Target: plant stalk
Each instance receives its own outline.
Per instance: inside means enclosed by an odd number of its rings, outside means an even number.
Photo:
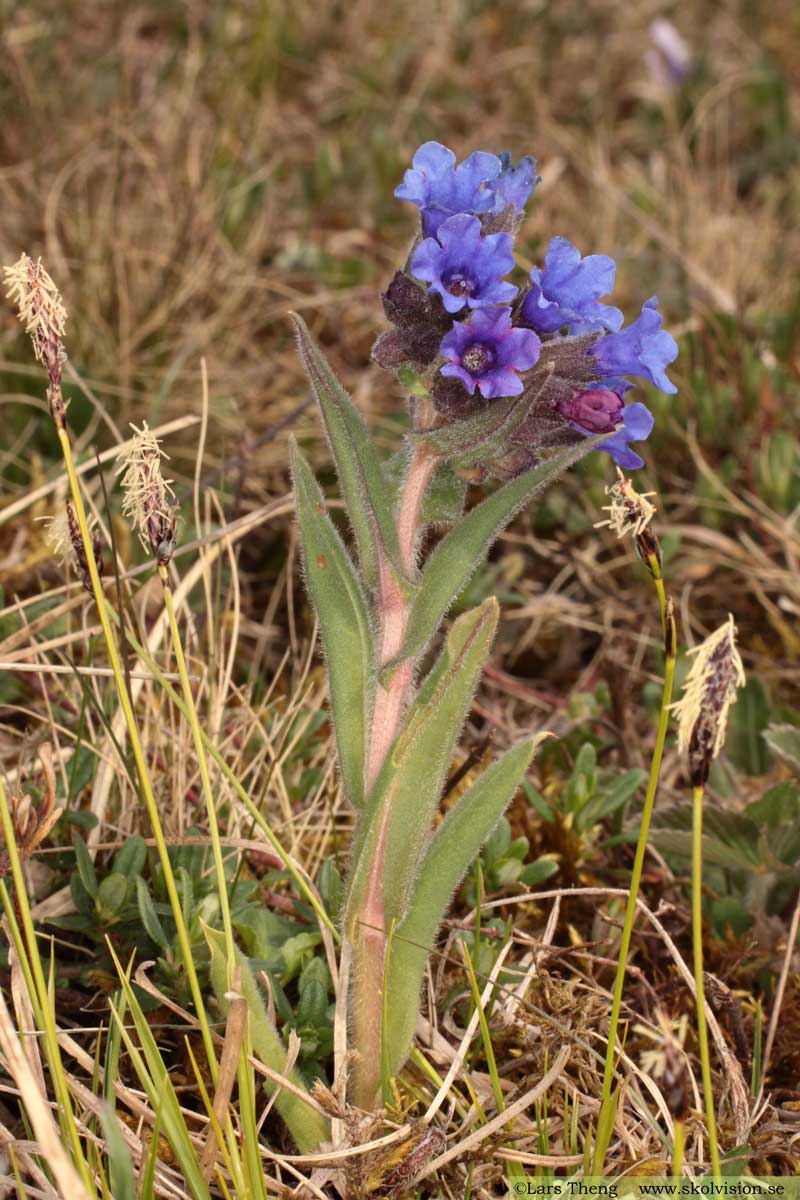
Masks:
[[[167,565],[159,564],[159,573],[169,625],[189,723],[191,729],[206,806],[216,874],[223,928],[225,934],[228,969],[231,976],[235,968],[235,942],[219,830],[207,761],[196,707],[192,691],[176,616]]]
[[[624,922],[620,942],[609,1029],[598,1123],[598,1136],[592,1169],[592,1175],[602,1176],[610,1133],[606,1126],[611,1114],[612,1102],[611,1091],[614,1072],[614,1060],[627,964],[650,826],[669,721],[677,652],[674,621],[659,572],[655,577],[660,608],[662,627],[665,631],[665,670],[659,719],[631,878]]]
[[[362,1107],[371,1109],[380,1086],[387,931],[383,894],[383,875],[391,812],[387,804],[380,816],[360,909],[355,914],[353,952],[353,1041],[360,1054],[353,1071],[354,1101]],[[366,793],[372,789],[399,730],[414,675],[415,660],[410,659],[398,666],[385,688],[379,681],[376,687],[366,767]],[[405,480],[396,520],[403,567],[409,575],[413,573],[422,502],[439,459],[425,447],[414,449]],[[386,562],[380,563],[379,600],[380,628],[377,660],[381,668],[401,651],[409,611],[403,589]]]
[[[74,507],[85,551],[91,583],[119,699],[125,718],[144,799],[163,871],[190,988],[195,1006],[212,1079],[216,1082],[218,1066],[202,995],[191,949],[191,945],[173,872],[144,753],[112,629],[102,585],[96,563],[68,435],[64,424],[56,422],[57,431],[66,467]]]
[[[702,826],[704,787],[700,785],[693,787],[692,855],[692,914],[693,960],[696,990],[697,1030],[707,1124],[710,1157],[714,1176],[720,1176],[720,1166],[710,1066],[709,1046],[705,1010],[702,932]]]

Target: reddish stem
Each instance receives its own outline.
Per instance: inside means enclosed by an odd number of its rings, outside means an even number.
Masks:
[[[380,1082],[382,1009],[386,942],[386,919],[383,901],[382,882],[391,813],[387,806],[381,814],[354,933],[354,1042],[360,1053],[354,1072],[354,1101],[362,1107],[369,1108],[373,1105]],[[372,788],[400,727],[414,672],[415,660],[408,660],[396,668],[386,686],[377,683],[374,702],[366,770],[366,792]],[[402,565],[409,576],[414,570],[422,501],[438,461],[426,448],[417,448],[413,454],[406,477],[397,517],[397,529]],[[384,666],[400,653],[407,624],[408,613],[402,586],[387,562],[380,563],[379,591],[380,621],[379,666]]]

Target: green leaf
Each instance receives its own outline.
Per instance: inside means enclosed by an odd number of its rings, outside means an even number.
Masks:
[[[541,858],[525,866],[519,878],[519,882],[527,888],[531,888],[539,885],[554,875],[559,869],[559,862],[546,858]]]
[[[437,467],[422,504],[421,525],[442,525],[451,524],[460,518],[463,512],[467,487],[466,481],[457,475],[450,464],[443,462]]]
[[[774,830],[785,824],[800,826],[800,787],[792,781],[784,781],[767,790],[762,797],[749,803],[744,810],[745,815],[758,824]]]
[[[703,811],[703,859],[706,864],[751,871],[764,865],[762,848],[758,826],[751,820],[741,814],[715,808],[706,804]],[[651,831],[652,844],[660,851],[691,857],[691,831],[692,811],[690,805],[677,805],[658,814],[659,826]]]
[[[601,435],[562,451],[501,487],[475,507],[439,542],[425,565],[419,587],[412,600],[405,639],[400,654],[385,670],[391,671],[401,661],[418,655],[426,647],[455,598],[459,594],[481,562],[492,543],[517,512],[527,505],[546,486],[597,446],[604,439]]]
[[[146,935],[158,946],[165,951],[169,948],[169,941],[158,917],[147,885],[140,875],[136,880],[138,910]]]
[[[405,1062],[415,1029],[421,983],[427,959],[456,888],[512,799],[528,768],[538,744],[548,734],[540,734],[521,743],[509,750],[472,785],[446,817],[432,838],[410,891],[407,914],[397,927],[393,938],[385,985],[391,1003],[386,1006],[388,1022],[383,1041],[389,1048],[391,1072],[396,1073]]]
[[[138,835],[128,838],[116,854],[113,861],[113,870],[130,878],[141,873],[144,867],[147,856],[147,848],[144,839]]]
[[[106,876],[99,885],[95,902],[96,910],[101,923],[113,922],[118,919],[127,897],[129,880],[124,876],[116,871]]]
[[[404,578],[391,499],[391,492],[363,418],[341,386],[301,317],[292,313],[299,353],[318,403],[333,456],[348,517],[356,540],[362,571],[369,586],[375,587],[378,581],[379,559],[382,554],[391,565],[399,578]]]
[[[269,1017],[258,986],[245,956],[237,949],[236,964],[239,974],[237,989],[247,1002],[250,1033],[254,1049],[266,1066],[278,1073],[285,1074],[287,1051],[279,1034]],[[330,1125],[319,1112],[291,1091],[279,1090],[275,1100],[275,1106],[288,1128],[300,1153],[313,1153],[322,1142],[330,1139]],[[211,955],[211,979],[213,988],[223,1013],[227,1015],[229,1004],[227,996],[230,991],[224,933],[204,927],[204,931]],[[307,1092],[305,1083],[297,1070],[293,1069],[286,1077],[302,1091]],[[268,1081],[265,1086],[270,1095],[276,1091],[276,1085]]]
[[[106,1146],[106,1153],[109,1165],[110,1194],[117,1200],[136,1200],[137,1194],[135,1177],[131,1158],[120,1128],[119,1120],[110,1105],[102,1103],[99,1110],[100,1121]]]
[[[800,728],[790,724],[774,724],[767,727],[763,733],[764,739],[771,750],[797,770],[800,770]]]
[[[634,768],[620,776],[607,791],[601,791],[593,796],[581,813],[580,822],[582,828],[588,828],[612,814],[627,803],[646,778],[646,772],[640,768]]]
[[[491,646],[500,610],[493,596],[480,607],[462,615],[450,629],[441,653],[422,685],[377,782],[364,824],[365,837],[357,843],[351,876],[353,887],[348,906],[348,918],[352,917],[374,866],[374,847],[379,831],[387,822],[386,849],[379,866],[386,923],[404,916],[410,886],[431,831],[454,748]]]
[[[292,441],[290,449],[298,519],[301,529],[307,584],[320,624],[321,636],[327,662],[331,708],[343,783],[348,800],[357,808],[362,805],[369,702],[373,684],[373,648],[366,603],[353,564],[325,509],[321,492],[297,445]]]
[[[130,1011],[130,1021],[126,1022],[114,1004],[110,1004],[111,1013],[130,1060],[151,1105],[161,1116],[163,1133],[174,1153],[189,1195],[196,1200],[210,1200],[210,1193],[200,1168],[197,1152],[192,1140],[167,1068],[152,1031],[134,990],[110,943],[109,950],[118,972],[127,1005]],[[135,1028],[136,1038],[128,1031],[131,1020]]]
[[[73,834],[72,842],[76,857],[76,868],[83,888],[92,899],[96,898],[98,890],[98,881],[92,860],[84,841],[78,834]]]

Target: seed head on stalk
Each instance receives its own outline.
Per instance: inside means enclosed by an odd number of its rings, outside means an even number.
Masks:
[[[80,575],[84,588],[92,594],[92,586],[86,552],[71,499],[66,499],[63,510],[43,519],[45,524],[45,536],[49,547],[60,566],[69,565]],[[86,524],[91,535],[94,556],[99,569],[102,560],[102,542],[96,529],[94,519],[90,518]]]
[[[658,539],[650,527],[650,523],[657,510],[649,500],[655,493],[637,493],[630,479],[617,467],[617,481],[605,489],[610,501],[602,510],[609,513],[608,519],[595,523],[596,528],[609,526],[620,540],[632,534],[639,556],[652,574],[661,571],[661,551]]]
[[[737,696],[737,689],[745,684],[745,672],[736,644],[736,629],[731,614],[728,620],[691,652],[695,657],[685,684],[682,699],[672,706],[678,718],[678,751],[687,754],[692,787],[702,787],[707,779],[711,763],[717,757],[724,745],[729,711]]]
[[[119,452],[117,473],[122,475],[121,482],[124,494],[122,512],[130,519],[146,551],[151,550],[160,566],[167,566],[174,552],[177,523],[177,503],[169,480],[164,479],[161,468],[161,458],[168,458],[161,448],[158,439],[145,422],[140,430],[131,424],[135,436],[130,446]]]
[[[62,367],[66,357],[63,341],[67,313],[57,287],[39,259],[35,262],[24,252],[13,265],[4,269],[8,297],[16,306],[19,319],[30,336],[36,359],[45,366],[50,380],[47,393],[52,416],[58,427],[65,426],[66,406],[61,391]]]

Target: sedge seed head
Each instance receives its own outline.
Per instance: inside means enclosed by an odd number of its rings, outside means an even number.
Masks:
[[[39,259],[35,262],[24,252],[15,264],[4,268],[7,296],[16,306],[19,319],[31,338],[35,356],[52,374],[59,369],[65,355],[62,342],[67,318],[67,314],[57,287]]]
[[[678,719],[678,748],[688,756],[692,785],[704,784],[711,762],[717,757],[724,745],[730,708],[737,698],[737,691],[745,682],[745,672],[736,644],[736,628],[731,614],[728,620],[699,645],[689,652],[695,658],[685,683],[682,698],[671,706]]]
[[[617,481],[605,489],[611,503],[602,508],[609,513],[608,519],[595,523],[595,528],[609,526],[620,540],[628,535],[639,537],[648,525],[657,510],[648,497],[655,496],[654,492],[641,494],[637,493],[631,481],[617,467]]]
[[[121,478],[123,493],[122,512],[131,522],[146,550],[150,550],[160,562],[168,562],[174,549],[176,526],[176,501],[170,480],[163,477],[160,461],[168,457],[161,448],[158,439],[145,422],[140,430],[132,424],[135,436],[130,445],[119,452],[117,473]]]

